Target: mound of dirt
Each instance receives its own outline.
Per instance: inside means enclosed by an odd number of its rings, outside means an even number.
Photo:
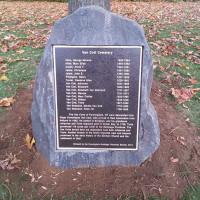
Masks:
[[[24,192],[26,198],[30,197],[30,189],[35,184],[37,195],[41,197],[56,195],[59,197],[70,196],[74,194],[77,195],[77,199],[81,199],[81,196],[87,194],[93,196],[93,199],[103,199],[109,196],[120,197],[124,195],[135,195],[139,198],[144,199],[151,196],[159,196],[174,199],[180,199],[183,195],[187,186],[191,186],[200,181],[200,149],[199,145],[200,137],[198,136],[197,129],[191,125],[181,114],[177,112],[172,102],[169,102],[164,98],[165,94],[160,88],[158,83],[154,82],[151,95],[151,99],[156,109],[158,116],[161,134],[161,143],[159,149],[147,160],[139,167],[110,167],[98,168],[96,167],[84,169],[72,169],[62,170],[50,166],[45,159],[40,156],[34,148],[28,149],[24,141],[27,133],[32,134],[30,112],[32,100],[32,87],[20,90],[16,98],[16,102],[12,109],[0,118],[0,160],[6,159],[9,154],[15,155],[20,162],[16,163],[16,168],[9,171],[0,169],[1,176],[0,181],[5,181],[9,175],[10,182],[15,182],[22,172],[26,174],[28,178],[21,180],[20,185]]]

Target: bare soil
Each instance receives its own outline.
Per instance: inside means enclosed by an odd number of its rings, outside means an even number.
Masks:
[[[16,98],[16,102],[10,110],[0,118],[0,160],[6,159],[8,154],[15,154],[17,159],[19,159],[18,168],[11,170],[6,170],[0,169],[0,182],[16,182],[22,174],[26,174],[26,178],[21,178],[18,186],[24,193],[26,199],[31,199],[31,192],[35,192],[41,199],[48,196],[56,195],[61,198],[65,196],[70,196],[75,195],[75,199],[83,199],[86,194],[93,199],[105,199],[108,197],[118,197],[135,195],[139,199],[146,199],[151,196],[157,197],[159,196],[172,199],[181,199],[185,192],[186,187],[191,187],[196,183],[200,183],[200,148],[199,144],[200,140],[197,129],[188,122],[184,116],[177,112],[174,104],[165,98],[166,94],[160,87],[158,83],[154,82],[151,95],[151,99],[158,114],[161,136],[161,141],[160,146],[156,152],[150,157],[140,167],[115,167],[117,166],[100,168],[95,167],[84,169],[69,169],[63,170],[49,166],[48,162],[38,154],[35,148],[29,150],[25,144],[24,139],[27,133],[32,134],[30,113],[32,100],[32,87],[20,90]]]

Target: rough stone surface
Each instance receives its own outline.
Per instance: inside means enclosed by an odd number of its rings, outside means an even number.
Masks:
[[[61,168],[72,168],[96,166],[100,167],[117,165],[118,166],[126,166],[131,165],[136,166],[140,165],[151,155],[155,152],[159,145],[160,141],[160,134],[156,112],[149,99],[153,76],[153,63],[151,54],[142,29],[137,23],[131,20],[123,18],[100,7],[94,6],[79,8],[75,13],[56,22],[45,48],[40,64],[37,71],[34,92],[34,99],[31,112],[33,132],[36,140],[36,147],[40,154],[46,158],[51,165]],[[52,44],[81,45],[140,45],[144,46],[143,55],[142,82],[141,95],[141,111],[140,120],[139,143],[139,151],[133,151],[91,150],[56,150],[56,139],[54,103],[54,86],[53,69]]]
[[[77,10],[77,9],[81,7],[94,5],[102,7],[107,10],[110,10],[110,0],[69,0],[68,3],[68,14],[71,14]]]

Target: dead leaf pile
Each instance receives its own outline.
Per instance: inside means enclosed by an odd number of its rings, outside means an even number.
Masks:
[[[0,167],[4,170],[12,170],[16,168],[19,168],[18,163],[21,161],[19,160],[18,160],[14,154],[10,154],[6,156],[8,157],[7,158],[3,160],[0,160]]]
[[[186,88],[183,88],[179,90],[180,89],[177,89],[171,88],[171,93],[174,97],[178,99],[180,103],[182,103],[186,101],[189,101],[193,96],[194,95],[192,91],[193,91],[193,90],[189,88],[190,89]]]

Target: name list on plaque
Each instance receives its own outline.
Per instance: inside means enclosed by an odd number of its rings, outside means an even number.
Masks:
[[[138,146],[139,119],[140,111],[140,96],[141,78],[142,56],[142,46],[77,46],[53,45],[54,72],[55,92],[55,107],[57,143],[57,149],[95,149],[128,150],[137,150]]]

